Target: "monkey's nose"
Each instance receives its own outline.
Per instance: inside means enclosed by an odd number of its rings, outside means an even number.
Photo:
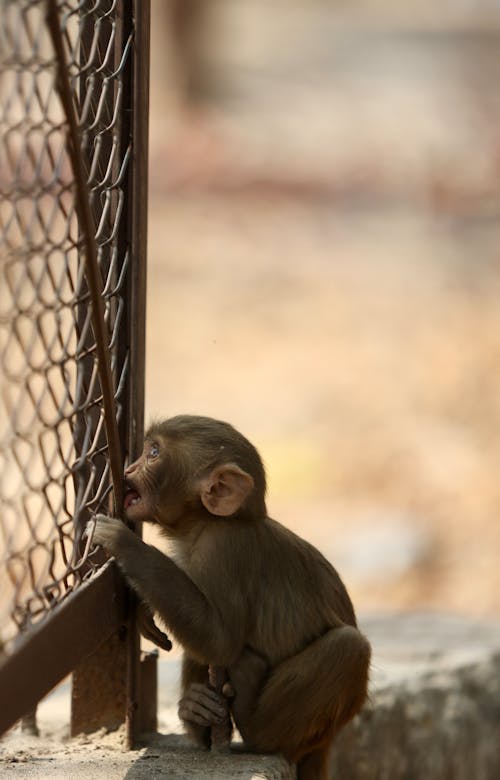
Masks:
[[[136,463],[132,463],[125,469],[124,474],[125,479],[126,479],[132,475],[136,469],[137,465]]]

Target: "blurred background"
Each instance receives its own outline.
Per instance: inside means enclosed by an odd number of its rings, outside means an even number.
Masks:
[[[153,0],[146,417],[197,412],[231,421],[259,448],[268,469],[270,514],[318,546],[340,571],[359,611],[427,608],[479,614],[500,613],[500,251],[500,0],[349,0]]]

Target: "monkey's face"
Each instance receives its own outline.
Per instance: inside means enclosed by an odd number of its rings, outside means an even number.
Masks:
[[[125,470],[125,486],[124,513],[127,520],[156,522],[168,536],[188,533],[191,526],[202,517],[207,518],[227,517],[244,514],[248,516],[265,516],[265,477],[262,464],[256,450],[230,426],[207,418],[181,416],[161,422],[155,423],[147,430],[142,455]],[[257,488],[253,473],[257,473]]]
[[[140,457],[125,470],[125,483],[124,514],[127,519],[133,521],[143,521],[158,522],[158,508],[155,498],[158,494],[158,487],[161,475],[162,460],[160,442],[146,440],[143,451]]]

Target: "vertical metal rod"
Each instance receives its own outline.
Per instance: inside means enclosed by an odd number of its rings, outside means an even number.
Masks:
[[[123,499],[122,458],[121,454],[114,393],[114,387],[109,350],[109,336],[105,324],[102,291],[102,281],[99,271],[95,230],[87,183],[88,177],[85,163],[81,150],[81,140],[71,87],[68,75],[68,69],[61,30],[57,0],[47,0],[47,22],[56,58],[57,70],[57,84],[68,127],[68,151],[72,165],[76,195],[75,205],[80,223],[85,252],[85,268],[92,306],[92,325],[95,337],[99,376],[103,398],[104,420],[107,437],[115,505],[115,510],[121,510]]]
[[[129,384],[128,409],[125,438],[129,460],[133,459],[141,452],[144,429],[145,328],[146,312],[147,224],[148,194],[148,155],[150,44],[150,0],[130,0],[126,4],[125,17],[132,20],[134,34],[133,59],[130,88],[131,120],[130,134],[133,140],[133,153],[128,192],[128,210],[129,216],[127,241],[130,252],[128,282],[128,335],[129,375],[134,379]],[[136,601],[132,599],[128,638],[127,707],[126,731],[128,747],[133,747],[148,710],[150,721],[156,714],[156,702],[146,702],[141,692],[140,639],[136,624]],[[136,527],[136,532],[141,536],[142,528]]]

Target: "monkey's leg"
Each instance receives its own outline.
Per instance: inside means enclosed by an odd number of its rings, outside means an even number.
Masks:
[[[202,747],[209,748],[211,743],[211,726],[222,723],[228,715],[229,707],[226,699],[215,692],[208,684],[208,666],[200,664],[185,654],[183,660],[181,686],[182,694],[179,704],[178,713],[190,737]]]
[[[232,699],[231,711],[236,724],[245,722],[247,717],[255,708],[265,680],[270,670],[269,664],[265,658],[248,647],[245,647],[236,663],[229,667],[228,672],[230,682],[223,687],[223,692]]]
[[[322,780],[326,775],[328,745],[340,728],[360,710],[366,698],[371,646],[358,630],[348,625],[329,631],[302,651],[272,669],[254,706],[247,712],[239,712],[235,720],[245,742],[256,749],[268,752],[282,752],[291,760],[299,763],[298,779],[303,780]],[[237,673],[233,682],[237,691],[239,681]]]

